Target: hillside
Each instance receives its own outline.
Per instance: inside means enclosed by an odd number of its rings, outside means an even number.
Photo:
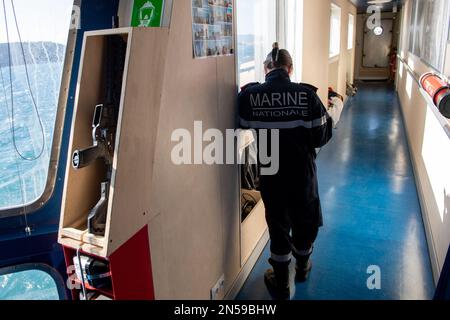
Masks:
[[[65,46],[51,42],[27,42],[23,44],[25,53],[26,60],[28,64],[39,64],[43,63],[63,61],[65,53]],[[21,47],[19,43],[11,43],[11,49],[12,65],[23,65],[24,61],[22,52]],[[0,43],[0,67],[5,67],[9,65],[8,49],[8,45],[5,43]]]

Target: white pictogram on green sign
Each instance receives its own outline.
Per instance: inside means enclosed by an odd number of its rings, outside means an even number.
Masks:
[[[161,25],[162,14],[164,5],[164,0],[135,0],[133,9],[132,18],[132,27],[160,27]]]

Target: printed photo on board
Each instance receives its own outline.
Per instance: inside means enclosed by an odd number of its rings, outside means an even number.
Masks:
[[[215,56],[229,55],[234,53],[233,44],[234,46],[233,35],[233,0],[192,0],[192,21],[193,43],[193,50],[194,58],[203,58]]]

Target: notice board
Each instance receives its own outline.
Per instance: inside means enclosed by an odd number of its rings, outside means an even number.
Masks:
[[[233,0],[192,0],[192,21],[193,43],[193,50],[194,58],[203,58],[230,55],[234,53],[233,24]]]

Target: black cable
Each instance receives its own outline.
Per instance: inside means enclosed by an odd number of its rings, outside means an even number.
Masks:
[[[82,278],[78,280],[81,280],[82,290],[85,302],[87,299],[87,292],[86,287],[84,274],[84,270],[81,259],[81,248],[78,248],[77,251],[77,258],[78,260],[81,277]]]

